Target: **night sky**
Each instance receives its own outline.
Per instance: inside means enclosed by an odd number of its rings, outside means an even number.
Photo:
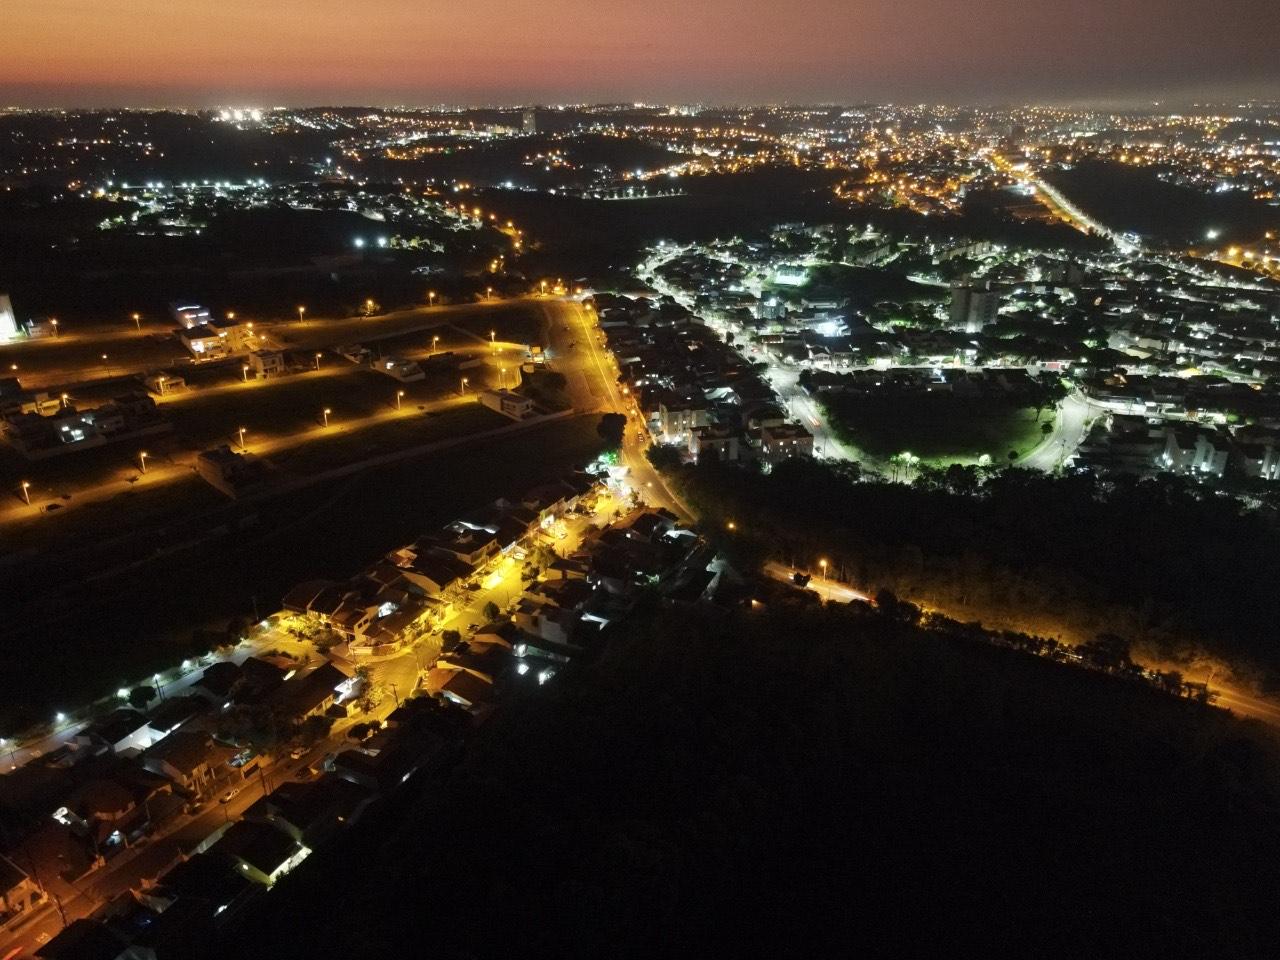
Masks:
[[[798,0],[653,0],[645,4],[604,0],[4,0],[0,7],[0,105],[159,105],[369,103],[498,103],[637,100],[727,103],[792,101],[1067,102],[1280,96],[1280,15],[1273,0],[1228,0],[1193,5],[1185,0]]]

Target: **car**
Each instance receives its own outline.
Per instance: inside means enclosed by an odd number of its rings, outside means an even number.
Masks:
[[[301,759],[306,753],[305,748],[298,746],[290,750],[289,754],[289,758],[295,761]]]
[[[238,795],[242,788],[242,784],[241,786],[234,786],[221,796],[219,802],[223,804],[227,804]]]

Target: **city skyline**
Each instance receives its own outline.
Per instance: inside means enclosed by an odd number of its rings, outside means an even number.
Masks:
[[[280,105],[675,101],[716,103],[917,102],[1109,104],[1280,97],[1280,68],[1271,55],[1280,33],[1262,0],[1237,0],[1210,16],[1142,0],[1118,8],[1093,1],[1066,12],[1042,2],[963,8],[943,0],[917,0],[906,6],[868,0],[853,6],[822,0],[799,9],[729,5],[719,0],[692,9],[663,0],[646,8],[609,10],[572,0],[533,5],[517,0],[447,10],[421,7],[402,0],[375,0],[357,21],[336,0],[306,0],[268,18],[242,0],[209,11],[187,2],[103,4],[64,0],[53,24],[47,4],[18,0],[7,13],[6,39],[0,43],[0,103],[21,107],[172,106],[206,107],[231,102]]]

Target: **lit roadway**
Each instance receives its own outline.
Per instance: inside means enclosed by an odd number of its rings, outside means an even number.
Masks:
[[[619,371],[612,354],[602,346],[603,335],[597,324],[594,311],[573,300],[545,299],[540,301],[546,323],[545,339],[550,348],[549,366],[564,375],[576,410],[581,413],[623,412],[628,418],[620,454],[622,462],[629,468],[630,483],[646,502],[669,510],[685,521],[693,522],[692,512],[668,487],[659,472],[652,467],[646,455],[646,429],[641,415],[623,394],[618,384]]]
[[[1019,466],[1051,473],[1060,470],[1064,461],[1080,446],[1097,416],[1102,413],[1101,409],[1092,405],[1077,391],[1072,391],[1058,407],[1053,431],[1034,449],[1019,462]]]
[[[193,476],[196,452],[184,457],[156,456],[147,460],[145,474],[139,470],[126,470],[127,477],[77,489],[70,500],[61,500],[61,492],[68,484],[59,480],[57,492],[49,492],[39,480],[33,481],[30,489],[31,505],[12,495],[0,507],[0,523],[29,518],[39,513],[46,501],[60,503],[59,515],[89,504],[110,499],[124,492],[162,487]],[[261,457],[277,454],[313,442],[358,432],[367,428],[399,420],[421,419],[423,415],[476,402],[474,394],[403,405],[402,409],[391,407],[364,417],[356,418],[332,415],[327,426],[320,420],[311,429],[264,437],[261,431],[246,431],[245,448],[251,456]],[[232,432],[225,439],[234,451],[241,451],[239,434]]]

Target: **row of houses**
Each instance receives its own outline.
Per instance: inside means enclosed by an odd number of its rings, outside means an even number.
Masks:
[[[1073,469],[1128,474],[1141,476],[1167,472],[1211,478],[1258,479],[1269,481],[1280,479],[1280,430],[1252,425],[1232,428],[1166,421],[1143,416],[1111,414],[1096,423],[1071,460]]]
[[[256,909],[269,909],[269,891],[316,850],[325,847],[418,773],[438,769],[457,754],[466,724],[423,697],[398,708],[373,736],[348,749],[328,755],[318,777],[282,782],[249,806],[240,819],[219,825],[200,843],[152,878],[101,905],[91,916],[73,922],[36,952],[39,957],[51,960],[179,960],[209,956],[213,943],[233,941],[237,926]]]
[[[790,421],[777,403],[774,391],[752,364],[683,309],[666,299],[656,305],[647,299],[597,294],[594,299],[606,340],[621,369],[624,390],[656,439],[685,448],[695,460],[709,451],[724,461],[750,457],[772,464],[793,456],[812,455],[813,437],[803,425]],[[670,324],[643,323],[653,312],[670,317]]]
[[[13,393],[17,401],[0,406],[0,428],[6,441],[29,459],[42,459],[61,454],[95,448],[111,443],[172,432],[172,427],[151,398],[141,391],[124,394],[95,408],[81,409],[65,400],[58,403],[46,402],[48,397],[29,399],[19,386]]]
[[[391,654],[450,616],[470,586],[478,583],[502,558],[523,556],[524,545],[546,535],[546,531],[559,518],[592,499],[597,491],[598,478],[585,473],[571,473],[557,480],[495,501],[396,549],[348,581],[315,580],[298,585],[285,596],[282,607],[290,613],[315,618],[338,634],[351,656]]]

